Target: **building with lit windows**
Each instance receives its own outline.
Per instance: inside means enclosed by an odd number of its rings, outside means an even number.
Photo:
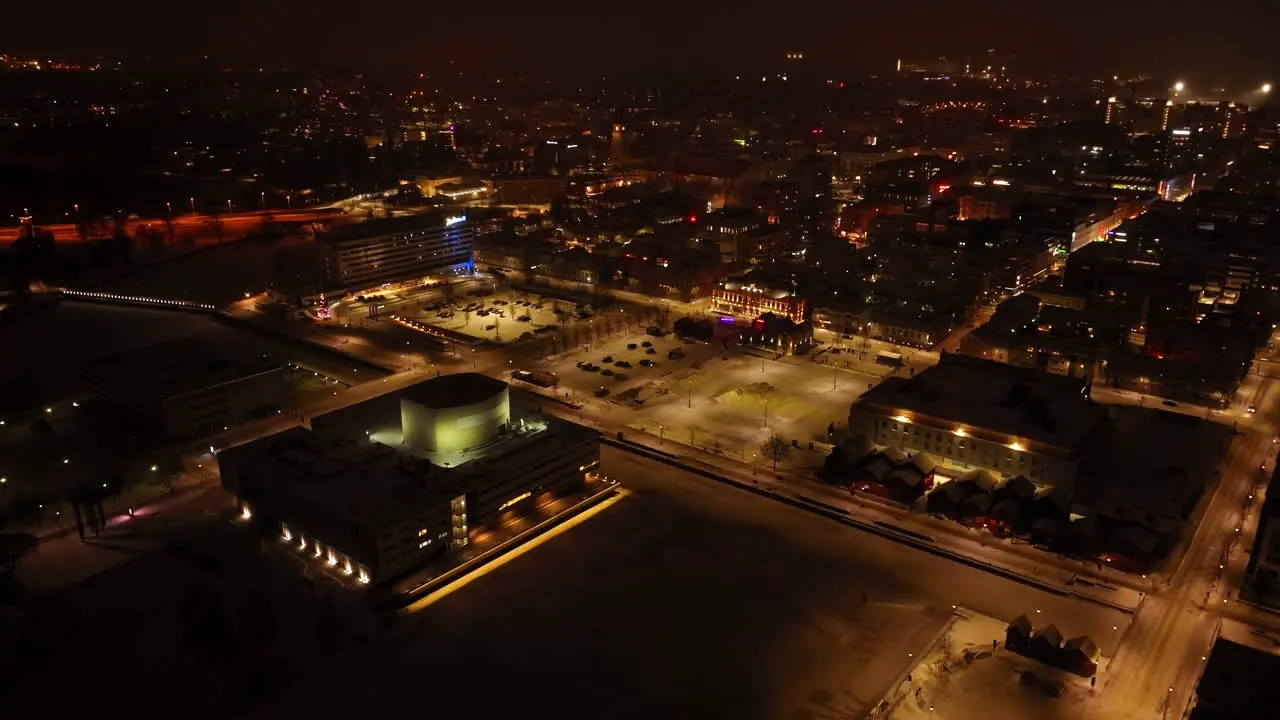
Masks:
[[[362,583],[378,583],[394,579],[446,554],[467,546],[474,531],[497,526],[505,515],[545,497],[578,489],[600,459],[597,431],[533,412],[512,401],[507,383],[480,374],[464,373],[437,377],[311,420],[310,427],[298,427],[218,453],[223,486],[237,497],[244,516],[251,517],[323,565]]]
[[[321,254],[325,290],[332,292],[364,290],[445,273],[470,272],[473,268],[474,242],[472,229],[461,211],[442,211],[393,218],[379,219],[336,227],[315,237]]]
[[[866,392],[850,407],[849,434],[862,436],[876,444],[913,454],[926,453],[938,462],[936,472],[953,478],[979,468],[1006,479],[1021,475],[1039,487],[1059,488],[1070,494],[1079,477],[1105,462],[1110,436],[1108,413],[1090,401],[1090,385],[1086,381],[976,358],[943,353],[940,363],[911,377],[891,377]]]
[[[807,307],[805,301],[789,289],[750,282],[728,281],[720,284],[712,293],[712,310],[722,314],[751,320],[768,313],[787,318],[797,323],[805,321]]]

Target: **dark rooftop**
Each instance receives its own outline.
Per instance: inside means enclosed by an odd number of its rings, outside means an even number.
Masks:
[[[1197,703],[1190,716],[1190,720],[1253,720],[1257,718],[1272,717],[1280,704],[1280,686],[1275,682],[1280,675],[1280,657],[1224,639],[1219,638],[1214,645],[1197,689]]]
[[[859,402],[877,403],[899,411],[916,412],[938,418],[1061,447],[1074,448],[1099,424],[1106,421],[1107,413],[1088,399],[1088,384],[1081,380],[971,357],[943,354],[940,363],[909,378],[891,377],[862,395]]]
[[[193,337],[186,337],[94,360],[85,369],[85,373],[122,391],[139,396],[162,400],[182,396],[202,389],[235,381],[279,369],[279,363],[264,356],[240,352]]]
[[[361,222],[337,225],[324,232],[317,234],[317,241],[332,241],[381,236],[421,229],[444,227],[448,216],[465,216],[465,212],[459,208],[455,210],[437,210],[399,217],[383,218],[376,218]]]
[[[463,407],[483,402],[507,389],[507,383],[478,373],[459,373],[436,377],[408,387],[400,395],[427,408],[439,409]]]

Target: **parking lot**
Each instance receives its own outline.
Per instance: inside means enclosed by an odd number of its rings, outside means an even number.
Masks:
[[[780,458],[779,466],[800,467],[820,464],[823,450],[808,451],[809,441],[825,441],[832,425],[838,431],[846,424],[850,403],[880,376],[812,362],[803,357],[787,356],[776,360],[769,354],[755,355],[742,350],[680,340],[672,335],[654,337],[641,332],[605,339],[589,349],[576,349],[538,367],[559,374],[558,394],[569,400],[583,402],[615,421],[667,441],[696,445],[746,461],[759,461],[760,445],[771,435],[799,446],[785,458]]]
[[[587,346],[608,335],[629,330],[641,330],[648,317],[641,309],[619,305],[602,310],[566,299],[499,287],[496,293],[483,289],[449,299],[441,297],[427,302],[399,305],[395,311],[399,316],[495,344],[508,344],[544,338],[545,343],[533,343],[535,356],[560,354],[578,345]]]

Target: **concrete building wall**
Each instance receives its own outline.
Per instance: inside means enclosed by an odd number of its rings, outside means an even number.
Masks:
[[[444,453],[460,451],[483,444],[496,436],[502,426],[506,425],[510,419],[509,389],[503,388],[501,392],[481,402],[461,407],[432,408],[401,398],[401,417],[405,443],[419,450]]]

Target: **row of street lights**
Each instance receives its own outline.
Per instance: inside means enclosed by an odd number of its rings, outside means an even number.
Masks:
[[[196,204],[196,199],[193,195],[188,198],[189,209],[192,215],[199,214]],[[172,221],[173,217],[172,201],[166,201],[167,220]],[[73,203],[73,212],[71,216],[73,220],[80,218],[80,207],[78,203]],[[260,191],[260,210],[266,211],[265,191]],[[292,194],[290,193],[285,195],[287,209],[292,209]],[[233,200],[227,199],[226,204],[228,212],[234,212]],[[29,209],[24,208],[23,216],[30,217]]]

